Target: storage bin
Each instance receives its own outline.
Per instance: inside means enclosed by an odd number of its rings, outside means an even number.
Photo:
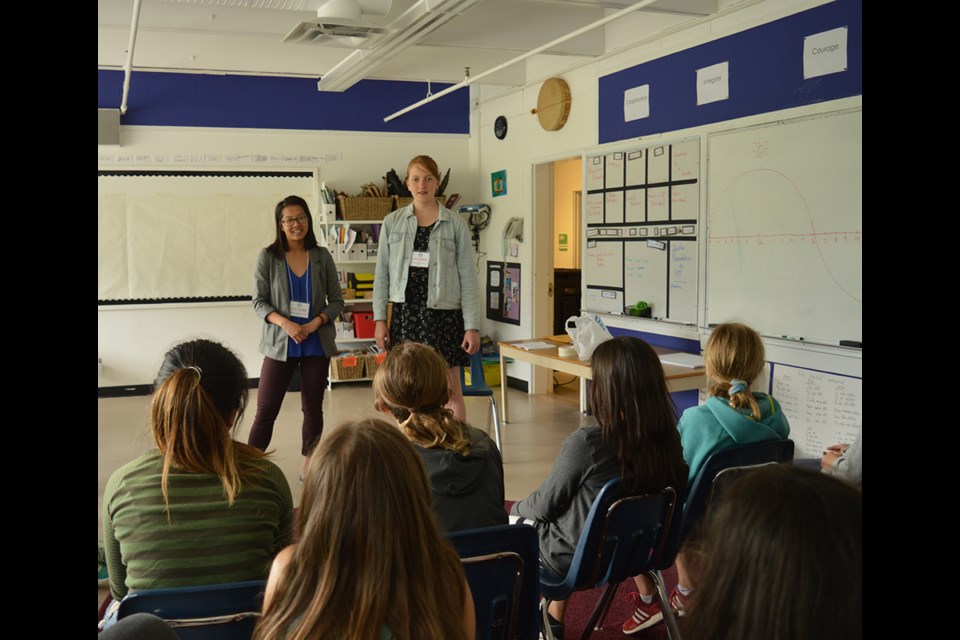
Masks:
[[[375,330],[374,313],[358,311],[353,314],[354,329],[356,338],[373,338]]]

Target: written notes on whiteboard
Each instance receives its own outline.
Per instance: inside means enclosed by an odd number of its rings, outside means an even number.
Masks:
[[[852,443],[862,425],[862,379],[843,376],[779,364],[775,364],[773,376],[773,397],[779,401],[791,427],[791,438],[796,444],[795,458],[819,458],[827,446],[839,443]]]
[[[659,144],[637,149],[589,157],[586,161],[588,193],[585,199],[586,234],[588,245],[583,275],[588,289],[582,306],[587,309],[621,314],[624,308],[642,300],[650,305],[655,318],[691,324],[697,320],[698,264],[699,175],[700,147],[699,138],[670,144]]]

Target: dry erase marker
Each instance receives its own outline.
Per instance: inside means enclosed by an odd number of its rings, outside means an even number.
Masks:
[[[801,336],[796,336],[782,335],[781,338],[785,340],[800,341],[804,341],[804,338]]]

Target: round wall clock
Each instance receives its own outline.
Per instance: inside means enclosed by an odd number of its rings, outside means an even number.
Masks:
[[[497,139],[502,140],[506,137],[508,129],[508,123],[506,117],[500,114],[495,120],[494,127],[494,133]]]

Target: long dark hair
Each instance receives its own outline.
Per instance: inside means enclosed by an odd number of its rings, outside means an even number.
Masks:
[[[658,491],[669,485],[680,491],[686,484],[688,469],[683,457],[680,437],[676,427],[676,408],[668,392],[662,366],[656,352],[645,342],[635,337],[617,337],[600,344],[592,355],[593,383],[591,393],[591,405],[593,413],[602,430],[604,441],[615,450],[621,467],[621,477],[632,485],[632,491],[637,494]]]
[[[202,339],[180,343],[166,353],[156,379],[150,412],[152,436],[163,458],[162,492],[169,511],[167,487],[171,467],[191,472],[215,474],[221,479],[227,499],[231,504],[240,491],[242,478],[256,470],[245,463],[261,459],[265,455],[256,449],[233,439],[232,430],[239,423],[246,405],[248,384],[245,367],[233,352],[217,342]]]
[[[857,489],[829,476],[788,465],[772,465],[746,474],[729,488],[708,523],[703,542],[703,573],[691,607],[684,637],[696,640],[738,640],[742,638],[762,638],[772,640],[855,640],[862,637],[862,495]]]
[[[308,204],[303,198],[294,195],[290,195],[278,202],[275,208],[275,228],[276,236],[274,242],[266,248],[277,258],[283,259],[288,248],[286,236],[283,230],[281,222],[283,215],[283,209],[290,206],[298,206],[302,208],[308,219],[308,230],[304,242],[304,248],[308,250],[318,246],[313,227],[313,219]]]
[[[300,540],[254,635],[257,640],[331,638],[358,640],[377,638],[385,627],[399,640],[427,638],[455,639],[464,637],[464,606],[467,596],[463,569],[456,551],[440,531],[432,510],[431,492],[422,458],[396,427],[381,420],[368,419],[342,425],[322,440],[311,455],[305,475],[299,516]]]

